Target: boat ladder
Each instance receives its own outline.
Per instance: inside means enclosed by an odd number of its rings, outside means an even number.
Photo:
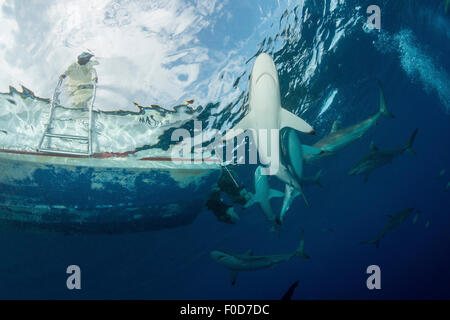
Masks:
[[[93,95],[89,104],[88,111],[88,132],[87,136],[73,135],[57,133],[52,133],[52,122],[56,120],[54,116],[54,111],[56,107],[63,107],[58,105],[57,106],[57,102],[60,91],[59,91],[65,76],[60,76],[59,80],[54,92],[50,105],[50,110],[49,119],[39,143],[38,152],[51,153],[56,154],[69,155],[86,156],[90,157],[93,153],[92,144],[92,129],[93,117],[92,112],[95,99],[96,95],[96,81],[93,81]],[[69,140],[76,140],[87,144],[87,148],[86,152],[81,151],[59,150],[61,149],[51,148],[49,145],[46,149],[42,147],[46,138],[53,138]]]

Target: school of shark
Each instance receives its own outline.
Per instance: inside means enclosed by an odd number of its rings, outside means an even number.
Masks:
[[[261,165],[257,166],[254,175],[254,193],[232,183],[219,183],[217,190],[221,190],[245,208],[257,204],[270,225],[270,230],[278,235],[291,205],[296,198],[301,195],[306,205],[310,205],[303,190],[305,186],[314,185],[320,186],[321,169],[314,177],[304,177],[304,166],[324,158],[334,156],[347,146],[359,140],[383,118],[395,118],[388,108],[381,84],[378,80],[379,108],[375,114],[360,122],[346,128],[340,128],[337,120],[333,123],[330,133],[311,146],[302,144],[300,134],[315,135],[315,130],[307,122],[282,107],[277,69],[271,56],[262,52],[256,59],[250,77],[249,100],[245,116],[221,138],[226,141],[249,130],[255,142]],[[212,251],[210,255],[213,260],[229,270],[232,284],[236,284],[238,272],[251,271],[272,267],[295,257],[303,259],[311,258],[304,252],[304,231],[301,230],[301,243],[293,253],[257,256],[250,250],[242,254],[230,253],[219,250]],[[351,176],[360,175],[366,183],[371,175],[381,167],[386,165],[405,153],[414,154],[413,145],[419,130],[415,129],[405,144],[391,149],[381,149],[373,141],[367,154],[361,157],[347,173]],[[388,215],[389,220],[385,227],[375,238],[360,243],[362,244],[374,244],[379,247],[381,239],[401,225],[416,209],[408,208],[397,213]],[[208,208],[214,212],[220,221],[233,223],[237,215],[231,206],[225,204],[217,198],[214,203],[210,198]],[[271,176],[275,177],[285,184],[284,192],[270,187]],[[258,135],[259,130],[275,130],[282,133],[265,139]],[[273,197],[283,198],[281,209],[275,211],[270,202]],[[220,180],[234,179],[230,170],[225,167]],[[413,221],[416,222],[420,211],[417,211]]]

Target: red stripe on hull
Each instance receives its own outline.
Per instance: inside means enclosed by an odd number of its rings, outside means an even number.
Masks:
[[[30,155],[45,156],[68,158],[77,158],[84,159],[91,158],[88,156],[74,155],[66,154],[68,155],[47,153],[33,152],[14,150],[0,149],[0,152],[14,154]],[[177,158],[163,157],[145,157],[147,158],[136,159],[143,161],[168,161],[179,162],[177,161],[184,162],[206,162],[219,163],[219,161],[215,159],[202,159],[201,161],[190,159]],[[100,159],[117,158],[123,158],[135,153],[135,151],[126,151],[128,152],[118,153],[111,152],[95,153],[92,158]]]

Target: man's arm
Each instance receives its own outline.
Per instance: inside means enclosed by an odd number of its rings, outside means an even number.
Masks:
[[[95,68],[92,68],[92,80],[96,83],[98,83],[98,76]]]

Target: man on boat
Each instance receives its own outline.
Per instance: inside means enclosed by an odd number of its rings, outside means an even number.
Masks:
[[[76,62],[69,66],[67,70],[60,77],[67,79],[64,83],[71,105],[66,107],[79,108],[87,108],[89,103],[93,97],[94,83],[98,82],[97,73],[94,66],[99,64],[98,61],[92,60],[93,54],[85,52],[79,55]]]

